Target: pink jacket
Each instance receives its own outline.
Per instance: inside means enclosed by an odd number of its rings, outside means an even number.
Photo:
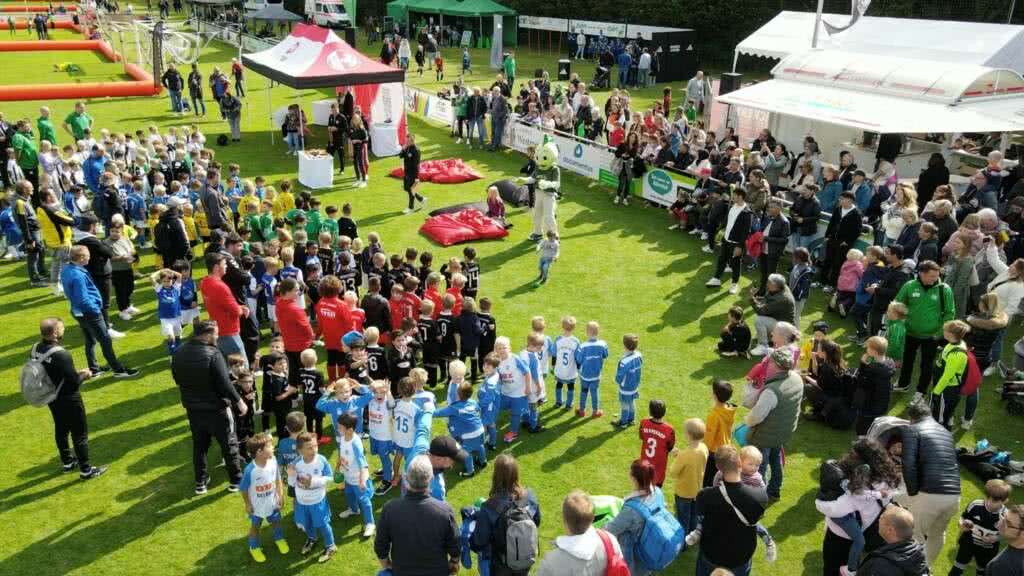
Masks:
[[[842,265],[838,279],[837,286],[837,290],[845,292],[852,292],[856,291],[859,282],[863,274],[864,267],[862,261],[856,260],[847,260]]]

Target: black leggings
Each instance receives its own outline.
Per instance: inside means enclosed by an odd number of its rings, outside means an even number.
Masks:
[[[617,197],[621,199],[627,198],[630,190],[631,177],[625,168],[619,175],[617,193]]]
[[[363,153],[365,144],[361,143],[355,143],[353,146],[353,163],[357,179],[363,179],[366,175],[366,167],[364,163]]]
[[[131,304],[131,297],[133,293],[135,285],[134,271],[130,269],[126,270],[113,270],[111,279],[114,289],[119,311],[125,311]]]
[[[343,172],[345,169],[346,145],[344,139],[334,145],[336,153],[338,157],[339,163],[339,171]]]

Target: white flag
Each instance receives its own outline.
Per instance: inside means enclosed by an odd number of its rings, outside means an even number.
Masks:
[[[850,28],[857,23],[861,16],[863,16],[870,4],[871,0],[851,0],[851,20],[844,26],[833,26],[826,21],[822,20],[825,29],[830,36],[844,31]]]

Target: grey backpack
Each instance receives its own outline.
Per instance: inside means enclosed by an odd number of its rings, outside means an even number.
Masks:
[[[535,564],[538,552],[538,530],[528,505],[527,498],[514,500],[500,513],[497,525],[498,531],[498,542],[504,541],[505,547],[503,554],[499,550],[499,558],[508,569],[517,572],[526,572]]]
[[[23,366],[20,373],[20,384],[22,393],[26,401],[32,406],[39,407],[48,405],[57,397],[63,384],[63,380],[58,386],[54,384],[45,368],[45,362],[55,353],[64,349],[59,346],[54,346],[41,355],[37,351],[38,343],[32,347],[29,358]]]

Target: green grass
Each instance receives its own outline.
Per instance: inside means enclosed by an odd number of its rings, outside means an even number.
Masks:
[[[17,85],[29,83],[42,84],[54,84],[132,81],[131,77],[123,73],[123,64],[110,62],[99,52],[87,51],[41,51],[11,53],[10,65],[0,77],[0,85]],[[55,64],[75,63],[80,70],[72,72],[55,70]]]
[[[0,574],[236,574],[248,569],[263,574],[372,574],[377,568],[370,543],[361,542],[356,520],[333,522],[343,554],[324,567],[294,553],[282,558],[268,546],[268,565],[254,569],[245,549],[246,520],[239,497],[226,494],[224,471],[215,468],[210,495],[192,498],[191,448],[188,429],[160,339],[152,293],[140,282],[134,300],[143,313],[130,323],[114,321],[130,335],[114,345],[127,364],[143,369],[141,379],[124,381],[105,377],[84,384],[94,463],[112,465],[106,476],[86,484],[59,472],[47,411],[25,406],[17,389],[17,373],[35,337],[38,320],[51,314],[69,318],[67,303],[26,285],[23,264],[0,265],[0,383],[0,429],[7,431],[7,458],[0,477]],[[553,266],[551,281],[540,290],[532,287],[537,261],[531,245],[523,241],[530,225],[527,213],[512,210],[513,234],[506,240],[476,244],[483,270],[481,294],[494,300],[499,329],[521,347],[532,315],[543,314],[553,335],[562,314],[574,314],[581,323],[597,319],[617,358],[623,333],[638,332],[646,361],[639,409],[655,396],[668,401],[670,422],[679,430],[684,419],[707,414],[711,377],[729,378],[739,387],[749,362],[719,359],[712,350],[726,311],[738,299],[702,287],[713,266],[692,236],[668,232],[665,212],[636,206],[613,207],[606,189],[566,173],[558,216],[562,235],[562,258]],[[546,517],[540,530],[543,550],[562,531],[558,510],[562,496],[577,486],[596,494],[624,494],[630,490],[626,468],[639,451],[635,430],[614,433],[606,420],[578,420],[548,407],[542,415],[550,430],[539,436],[526,436],[510,450],[521,460],[523,481],[537,492]],[[842,454],[853,435],[804,422],[789,445],[783,500],[769,509],[764,522],[780,544],[780,560],[769,566],[756,554],[756,574],[787,575],[820,573],[823,524],[813,505],[819,461]],[[439,264],[462,249],[433,247],[418,231],[423,215],[400,216],[405,197],[398,182],[384,175],[400,161],[393,158],[372,161],[370,187],[355,190],[347,179],[319,194],[325,205],[351,202],[362,233],[378,230],[389,253],[410,246],[432,250]],[[218,161],[242,163],[244,177],[295,178],[296,164],[278,138],[271,146],[266,84],[251,74],[243,124],[243,143],[217,149]],[[424,185],[432,207],[481,199],[486,182],[516,174],[523,159],[513,152],[491,154],[454,147],[446,131],[411,118],[425,159],[461,156],[485,175],[481,182],[458,185]],[[87,104],[99,127],[129,130],[154,124],[164,127],[193,121],[170,116],[167,97],[93,100]],[[1024,427],[1019,419],[1006,417],[988,381],[974,429],[958,438],[966,446],[984,435],[1005,449],[1018,449]],[[461,481],[454,472],[448,474],[450,502],[458,509],[488,491],[488,476]],[[322,97],[318,91],[295,91],[279,87],[272,94],[274,106]],[[39,101],[0,104],[6,118],[36,117]],[[234,51],[214,44],[203,56],[202,69],[226,64]],[[71,323],[65,340],[80,366],[85,365],[79,329]],[[610,415],[618,409],[608,362],[601,400]],[[665,574],[692,574],[695,553],[687,551]],[[212,114],[198,122],[212,139],[227,128]],[[948,546],[934,572],[945,573],[952,559],[955,528],[950,525]],[[805,326],[822,317],[823,302],[816,294],[804,315]],[[963,504],[979,495],[979,482],[965,474]],[[831,316],[836,338],[844,342],[851,325]],[[71,101],[48,102],[58,119],[71,109]],[[296,550],[301,539],[291,521],[288,505],[287,535]],[[342,494],[333,490],[328,498],[336,512],[343,503]],[[311,146],[324,143],[324,128],[316,128]],[[152,270],[152,255],[143,255],[143,273]],[[893,413],[899,412],[906,395],[899,395]],[[530,58],[520,54],[520,67],[525,71]],[[38,82],[41,71],[25,77]]]

